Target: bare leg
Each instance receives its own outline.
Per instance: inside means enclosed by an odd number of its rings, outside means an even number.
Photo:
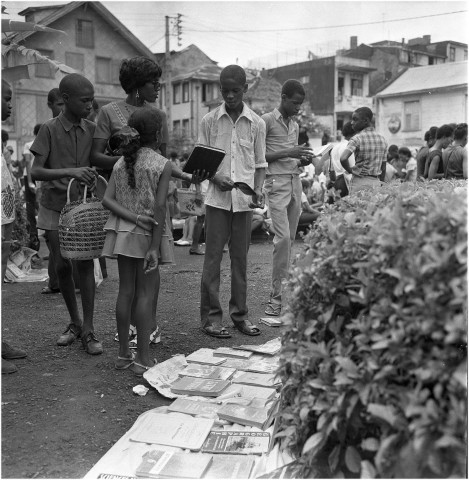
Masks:
[[[193,230],[192,245],[191,250],[196,250],[199,248],[199,244],[200,238],[204,224],[205,219],[205,215],[201,216],[197,216]]]
[[[143,267],[143,259],[137,259],[138,265],[136,269],[136,284],[135,295],[136,299],[135,306],[135,318],[133,318],[137,328],[137,353],[135,361],[145,366],[151,367],[154,363],[150,360],[149,349],[149,341],[150,329],[152,318],[152,305],[154,300],[156,284],[158,273],[155,271],[148,274],[144,274]]]
[[[58,231],[54,230],[51,230],[46,233],[48,233],[50,249],[50,253],[54,258],[59,286],[68,310],[72,323],[81,329],[82,323],[79,315],[75,291],[75,286],[73,278],[71,261],[62,257],[60,251]]]
[[[79,283],[81,294],[83,313],[83,322],[82,333],[85,337],[87,333],[94,330],[93,321],[94,308],[95,292],[94,265],[93,260],[86,260],[84,261],[76,261],[73,266],[77,271],[79,279]]]
[[[116,306],[116,316],[117,328],[119,339],[119,356],[127,358],[131,357],[128,337],[129,327],[131,319],[135,293],[136,271],[136,259],[120,255],[118,257],[119,285],[119,291]]]

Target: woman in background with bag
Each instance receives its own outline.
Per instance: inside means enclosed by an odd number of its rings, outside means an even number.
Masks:
[[[116,316],[119,339],[119,352],[115,368],[121,370],[129,368],[139,377],[155,363],[150,360],[148,339],[150,334],[152,318],[152,305],[159,274],[158,266],[162,263],[175,263],[168,230],[165,224],[166,210],[166,201],[171,173],[171,162],[157,153],[161,136],[162,118],[157,109],[145,108],[134,112],[129,119],[129,126],[121,130],[123,156],[115,164],[111,178],[103,200],[103,205],[111,211],[111,215],[105,227],[107,233],[102,255],[117,257],[119,274],[119,290],[116,307]],[[137,353],[135,357],[131,351],[127,334],[131,322],[135,324],[137,329]]]

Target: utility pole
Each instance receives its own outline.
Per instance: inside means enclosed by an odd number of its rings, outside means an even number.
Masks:
[[[171,69],[170,36],[170,32],[169,28],[170,22],[170,17],[166,15],[165,20],[165,66],[164,70],[165,86],[165,105],[168,127],[168,129],[171,133],[172,129],[171,108],[171,103],[172,89],[171,80],[172,76],[171,73]]]
[[[178,46],[182,46],[182,14],[177,14],[177,17],[165,16],[165,63],[164,67],[165,91],[165,106],[167,118],[168,129],[171,133],[172,129],[172,117],[171,113],[172,97],[172,66],[170,46],[170,38],[171,34],[170,29],[170,24],[171,20],[176,20],[176,31],[178,42]]]

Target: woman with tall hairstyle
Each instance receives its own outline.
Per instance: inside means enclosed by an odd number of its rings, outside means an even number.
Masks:
[[[101,108],[96,119],[97,126],[95,131],[91,153],[91,164],[110,173],[114,165],[121,156],[121,152],[112,149],[108,144],[111,136],[119,131],[122,127],[127,125],[128,120],[133,113],[142,108],[148,107],[157,109],[162,119],[162,130],[159,151],[165,157],[168,140],[168,127],[165,113],[157,108],[154,104],[158,96],[162,71],[156,62],[143,56],[139,56],[123,60],[120,67],[119,78],[121,85],[127,96],[124,100],[109,103]],[[160,343],[160,333],[156,321],[156,311],[159,286],[159,273],[158,278],[153,309],[153,326],[150,338],[151,343]],[[185,173],[173,163],[171,176],[190,182],[196,183],[200,181],[199,177]],[[135,326],[131,325],[129,331],[131,347],[136,347],[136,333]],[[167,212],[166,221],[166,229],[172,240],[169,212]],[[118,335],[116,334],[116,338],[118,342]]]

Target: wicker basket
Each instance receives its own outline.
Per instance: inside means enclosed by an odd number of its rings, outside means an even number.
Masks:
[[[201,188],[199,184],[195,185],[196,191],[191,190],[187,189],[178,189],[177,193],[179,204],[180,213],[185,215],[196,216],[200,216],[205,215],[205,195],[201,193]]]
[[[104,226],[109,217],[110,212],[104,208],[101,201],[92,194],[91,198],[86,199],[87,193],[87,188],[85,185],[84,195],[84,199],[70,202],[70,187],[74,179],[69,182],[67,193],[67,202],[60,214],[58,230],[59,234],[60,248],[62,257],[75,260],[89,260],[97,258],[101,256],[106,234],[104,230]],[[98,179],[106,183],[104,178],[100,176]]]

